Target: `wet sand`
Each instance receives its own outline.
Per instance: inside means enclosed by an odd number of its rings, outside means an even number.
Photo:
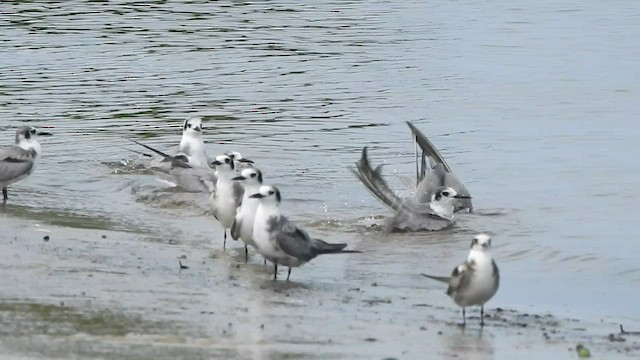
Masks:
[[[55,358],[168,359],[228,358],[233,359],[393,359],[456,358],[469,359],[576,358],[575,345],[585,344],[595,358],[632,359],[640,355],[640,335],[620,334],[619,324],[605,319],[573,319],[562,315],[503,308],[494,300],[487,305],[486,327],[480,329],[478,308],[468,310],[468,327],[460,328],[461,313],[445,295],[441,284],[426,281],[413,271],[388,263],[369,264],[366,251],[373,251],[371,237],[386,236],[378,232],[339,232],[314,229],[338,242],[343,240],[365,253],[319,257],[305,267],[294,269],[291,282],[271,280],[272,268],[264,266],[255,253],[248,264],[244,264],[242,247],[232,241],[227,251],[222,251],[220,242],[209,243],[187,239],[159,239],[152,236],[115,231],[68,228],[8,217],[0,239],[0,251],[3,255],[0,306],[0,350],[3,358],[51,359]],[[280,278],[286,277],[286,270],[280,270]],[[180,269],[178,257],[186,268]]]

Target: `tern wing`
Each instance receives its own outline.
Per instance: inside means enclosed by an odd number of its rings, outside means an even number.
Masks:
[[[459,266],[455,268],[452,272],[449,282],[449,286],[447,290],[447,295],[453,296],[460,291],[465,289],[469,286],[474,270],[474,265],[473,261],[467,261]]]
[[[414,136],[422,151],[423,166],[421,171],[422,177],[419,176],[420,182],[416,194],[418,202],[424,202],[424,198],[428,193],[424,188],[420,188],[420,184],[429,177],[429,166],[432,170],[433,178],[428,180],[429,182],[424,185],[428,185],[435,181],[440,186],[445,186],[453,188],[460,195],[471,197],[470,193],[466,188],[454,174],[449,166],[436,148],[427,138],[424,134],[411,123],[407,122]],[[471,199],[456,199],[454,202],[454,207],[456,211],[465,211],[472,212],[473,208]],[[429,161],[424,161],[426,156]],[[427,202],[431,198],[427,198]],[[435,161],[435,164],[430,163]]]
[[[141,143],[135,140],[126,138],[130,141],[148,149],[163,157],[163,160],[171,163],[172,167],[191,168],[188,162],[188,158],[183,154],[181,154],[176,156],[172,156],[154,148],[150,146]]]
[[[317,256],[312,249],[312,243],[308,234],[303,230],[299,228],[289,221],[286,217],[282,216],[278,217],[274,216],[268,220],[270,221],[269,231],[273,233],[277,246],[288,255],[306,261],[310,260]]]
[[[356,164],[357,171],[351,168],[351,170],[354,174],[363,184],[377,199],[390,208],[396,212],[402,202],[389,187],[385,180],[382,178],[380,165],[375,170],[372,168],[368,159],[368,147],[363,147],[361,158]]]
[[[416,195],[415,195],[417,203],[429,203],[433,194],[440,188],[444,185],[444,178],[447,173],[443,165],[441,164],[436,164],[432,167],[428,165],[424,170],[424,174],[421,180],[418,184],[416,188]]]
[[[428,204],[423,204],[413,205],[405,202],[399,209],[394,216],[388,219],[386,229],[388,232],[397,231],[437,231],[449,228],[453,226],[453,221],[436,213],[430,208]]]
[[[240,237],[240,230],[242,227],[242,220],[240,215],[240,211],[239,210],[234,220],[230,230],[232,238],[237,241]]]
[[[407,124],[411,130],[417,142],[424,154],[434,159],[437,163],[442,164],[447,172],[451,172],[450,168],[443,157],[439,152],[435,146],[429,141],[427,137],[423,135],[421,131],[414,126],[411,122],[407,122]]]
[[[35,153],[32,151],[25,150],[17,146],[13,146],[4,149],[0,149],[0,183],[7,184],[14,182],[23,178],[31,173],[34,165]]]
[[[234,182],[233,187],[233,195],[234,201],[236,205],[236,209],[237,209],[241,206],[244,193],[244,187],[238,182]]]

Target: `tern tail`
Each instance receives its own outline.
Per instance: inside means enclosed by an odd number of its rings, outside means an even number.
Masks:
[[[360,251],[352,250],[343,250],[348,245],[344,243],[331,244],[319,239],[312,239],[314,251],[318,254],[346,253],[360,253]]]
[[[450,279],[450,277],[438,276],[434,276],[422,273],[420,274],[423,276],[434,280],[445,283],[449,283]]]

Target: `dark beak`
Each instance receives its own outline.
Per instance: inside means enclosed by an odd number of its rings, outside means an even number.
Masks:
[[[223,164],[219,161],[215,160],[216,161],[211,162],[211,165],[218,166]]]
[[[199,132],[201,132],[202,129],[201,128],[196,126],[197,127],[192,128],[196,131]]]
[[[472,197],[471,196],[459,195],[455,195],[454,198],[461,199],[472,199]]]
[[[44,132],[38,131],[37,130],[36,135],[41,136],[52,136],[53,134],[48,132]]]
[[[265,196],[259,193],[257,193],[255,194],[248,196],[251,198],[261,198],[265,197]]]
[[[238,176],[233,178],[230,180],[238,181],[242,180],[246,180],[246,178],[242,176]]]
[[[253,161],[245,158],[243,158],[236,161],[247,163],[254,163]]]

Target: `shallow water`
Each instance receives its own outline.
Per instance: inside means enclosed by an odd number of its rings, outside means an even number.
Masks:
[[[632,2],[541,2],[525,5],[467,2],[278,2],[157,2],[112,4],[74,1],[48,5],[15,1],[0,5],[0,137],[8,144],[19,124],[52,125],[55,136],[40,139],[45,153],[34,176],[10,188],[10,201],[0,212],[0,239],[10,261],[4,261],[0,312],[23,316],[24,303],[71,304],[80,312],[111,310],[115,317],[132,313],[146,320],[131,332],[167,337],[167,330],[146,331],[157,323],[178,323],[176,333],[203,356],[232,351],[239,343],[198,343],[204,338],[255,318],[274,323],[279,334],[260,338],[253,327],[233,330],[235,335],[249,333],[267,355],[279,343],[303,357],[345,358],[374,355],[419,358],[419,326],[433,316],[446,323],[458,321],[458,312],[438,284],[425,281],[418,273],[447,273],[464,258],[472,235],[485,230],[493,235],[494,255],[501,269],[501,289],[488,306],[640,327],[635,298],[640,298],[640,270],[634,218],[640,211],[636,184],[640,181],[638,103],[640,7]],[[312,233],[331,241],[346,241],[363,255],[324,257],[293,271],[294,285],[272,284],[258,261],[244,268],[239,248],[222,253],[222,231],[207,212],[206,198],[168,191],[150,175],[119,165],[137,157],[128,136],[162,149],[172,149],[179,142],[182,120],[191,115],[203,115],[209,155],[236,148],[263,168],[267,181],[281,187],[284,210]],[[366,144],[375,163],[381,163],[396,189],[403,189],[399,176],[413,176],[413,148],[405,121],[413,121],[433,141],[474,196],[476,214],[460,216],[455,230],[429,234],[383,234],[375,226],[388,211],[367,193],[348,170]],[[512,342],[494,340],[474,343],[483,358],[508,358]],[[407,335],[361,344],[360,329],[371,328],[378,338],[395,331]],[[3,343],[8,352],[54,358],[63,348],[34,353]],[[349,289],[367,286],[356,307],[343,305]],[[115,348],[125,355],[139,342],[158,345],[172,340],[143,338]],[[394,300],[371,313],[363,310],[362,302],[372,298]],[[95,344],[91,339],[75,340],[78,355],[89,357],[105,349],[82,348],[79,343]],[[176,257],[186,253],[190,269],[176,275]],[[358,311],[347,331],[341,321],[345,312]],[[34,329],[29,341],[52,345]],[[114,283],[84,285],[88,275]],[[420,301],[446,310],[423,309],[411,307]],[[78,331],[94,336],[116,336],[112,332],[94,334],[82,326]],[[448,343],[434,334],[433,345],[445,349]],[[43,319],[31,316],[25,322],[37,328]],[[333,347],[326,344],[341,337],[346,341]],[[42,234],[51,234],[51,242],[41,242]],[[258,357],[244,351],[233,356]],[[238,308],[248,309],[238,318]]]

